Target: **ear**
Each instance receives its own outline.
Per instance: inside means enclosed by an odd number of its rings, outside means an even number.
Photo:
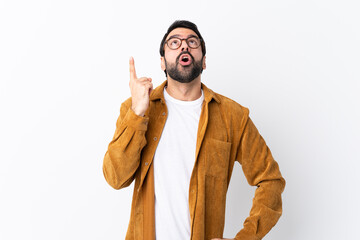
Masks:
[[[205,69],[206,69],[206,56],[203,56],[202,68]]]
[[[161,57],[161,68],[163,71],[166,70],[165,60],[164,57]]]

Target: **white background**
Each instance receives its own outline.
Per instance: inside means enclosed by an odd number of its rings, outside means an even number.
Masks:
[[[130,96],[128,62],[129,56],[134,56],[138,76],[151,76],[156,87],[166,79],[160,68],[159,44],[169,25],[176,19],[186,19],[196,23],[207,44],[207,69],[203,72],[202,81],[210,88],[249,108],[251,117],[270,148],[287,183],[283,196],[283,216],[265,239],[303,240],[332,239],[357,239],[360,213],[359,174],[360,115],[359,111],[360,73],[360,22],[358,1],[344,0],[207,1],[92,1],[69,0],[55,1],[43,0],[23,1],[0,1],[0,149],[0,240],[24,239],[44,240],[53,239],[124,239],[129,222],[133,186],[117,191],[111,188],[104,179],[102,171],[102,159],[114,132],[121,102]],[[240,229],[250,209],[255,188],[248,186],[239,164],[236,163],[228,194],[224,237],[233,238]]]

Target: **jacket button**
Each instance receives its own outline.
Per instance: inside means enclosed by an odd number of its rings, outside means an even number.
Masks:
[[[164,111],[162,114],[163,116],[167,114],[165,113]]]
[[[145,162],[145,165],[148,165],[148,162]]]
[[[157,139],[157,137],[156,137],[153,138],[155,142]]]

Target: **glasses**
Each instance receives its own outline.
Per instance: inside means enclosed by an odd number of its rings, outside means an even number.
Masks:
[[[176,37],[173,37],[169,39],[165,42],[170,49],[175,50],[179,48],[182,44],[182,41],[185,40],[187,44],[190,48],[195,49],[199,47],[201,43],[201,39],[200,39],[196,37],[192,36],[185,39],[181,39]]]

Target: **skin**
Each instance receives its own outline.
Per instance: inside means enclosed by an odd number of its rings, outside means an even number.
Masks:
[[[192,101],[198,99],[201,95],[201,73],[199,76],[189,83],[181,83],[172,79],[167,73],[168,85],[166,89],[170,96],[183,101]],[[202,51],[201,47],[194,49],[188,47],[186,41],[182,41],[182,45],[178,49],[174,50],[170,49],[166,44],[164,50],[165,52],[164,57],[161,57],[161,69],[166,71],[165,58],[168,63],[175,64],[177,58],[183,51],[187,51],[194,57],[194,61],[199,61],[203,58],[202,68],[206,70],[206,56],[203,57]],[[191,35],[198,36],[195,32],[189,29],[185,28],[176,28],[170,32],[166,39],[168,39],[172,36],[177,35],[181,38],[186,38]],[[183,66],[178,65],[178,70],[185,70]]]
[[[152,79],[148,77],[144,77],[138,78],[136,74],[135,66],[133,57],[131,57],[129,61],[130,79],[129,85],[132,98],[132,109],[138,116],[143,116],[149,106],[149,99],[151,92],[153,89]],[[181,83],[173,79],[167,74],[167,78],[168,82],[166,90],[170,96],[183,101],[192,101],[201,97],[201,74],[191,82],[187,83]],[[206,57],[203,56],[201,46],[195,49],[189,48],[187,45],[186,41],[182,41],[182,45],[178,49],[174,50],[170,49],[165,43],[164,51],[165,51],[164,57],[161,57],[161,70],[166,70],[165,58],[168,64],[176,64],[176,59],[183,51],[187,51],[194,57],[194,61],[199,61],[203,58],[202,68],[206,69]],[[178,35],[179,38],[184,39],[191,35],[198,35],[190,29],[184,28],[176,28],[170,32],[167,38],[168,40],[171,36]],[[179,64],[177,67],[179,71],[187,71],[184,67]],[[235,240],[233,239],[228,239],[214,238],[210,240]]]
[[[144,77],[138,78],[136,74],[134,59],[131,57],[129,61],[130,79],[129,85],[132,98],[132,109],[138,116],[143,116],[149,106],[149,97],[153,88],[152,79],[148,77]],[[201,73],[199,76],[189,83],[181,83],[173,79],[167,74],[168,84],[166,90],[170,96],[183,101],[192,101],[198,99],[201,95]],[[165,53],[164,57],[161,57],[161,69],[166,71],[165,57],[168,64],[175,64],[177,58],[183,51],[187,51],[194,57],[194,61],[199,61],[203,58],[202,68],[206,69],[206,57],[202,55],[202,51],[201,47],[194,49],[188,47],[186,41],[182,41],[182,45],[178,49],[174,50],[170,49],[165,43],[164,49]],[[176,35],[181,38],[186,38],[190,35],[195,35],[197,36],[195,32],[186,28],[176,28],[170,32],[166,39],[168,39],[172,36]],[[185,70],[183,66],[179,65],[178,68],[181,72]]]
[[[135,113],[136,114],[140,116],[144,116],[145,112],[147,109],[149,105],[149,99],[151,92],[153,89],[152,79],[147,77],[144,77],[138,78],[136,74],[135,66],[133,57],[131,57],[129,61],[130,79],[129,85],[132,99],[132,106],[131,108]]]

